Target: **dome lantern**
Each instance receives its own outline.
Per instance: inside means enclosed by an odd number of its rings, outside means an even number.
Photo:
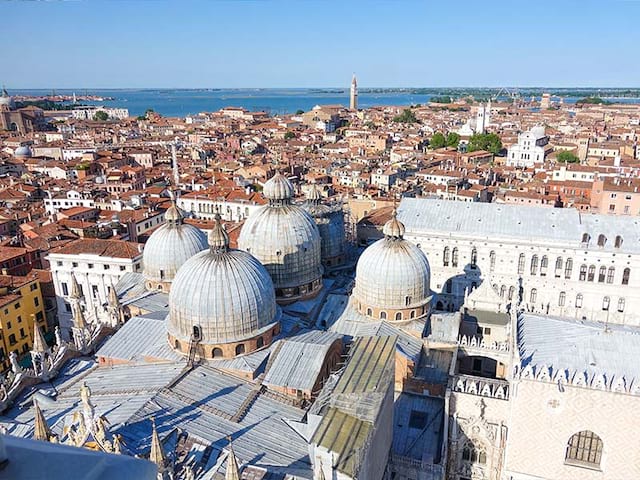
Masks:
[[[216,253],[224,253],[228,251],[229,245],[229,237],[227,232],[222,223],[220,214],[216,214],[215,216],[213,229],[210,232],[208,236],[208,240],[211,252]]]
[[[276,206],[287,205],[291,203],[294,191],[293,186],[287,177],[276,171],[276,174],[264,184],[263,191],[264,197],[268,199],[270,206]]]

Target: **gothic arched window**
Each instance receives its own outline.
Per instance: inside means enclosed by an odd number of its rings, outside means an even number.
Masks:
[[[593,282],[595,278],[595,273],[596,269],[595,265],[590,265],[588,271],[587,279],[589,282]]]
[[[536,288],[532,288],[530,294],[530,303],[535,303],[537,300],[537,290]]]
[[[599,283],[604,283],[606,276],[606,272],[607,270],[605,266],[601,266],[599,269],[598,280]]]
[[[496,254],[495,251],[491,251],[490,254],[490,270],[492,273],[495,269],[496,258]]]
[[[453,267],[457,267],[458,265],[458,248],[456,247],[454,247],[452,253],[452,265]]]
[[[622,285],[627,285],[629,284],[630,272],[630,268],[625,268],[623,272],[622,283]]]
[[[476,446],[470,441],[467,441],[464,446],[462,453],[462,457],[463,461],[471,463],[475,463],[486,464],[486,454],[485,450]]]
[[[608,284],[612,284],[614,281],[615,272],[615,268],[613,266],[608,268],[607,277],[606,281]]]
[[[548,258],[546,255],[542,257],[540,267],[540,275],[542,276],[546,276],[548,265]]]
[[[604,247],[606,243],[606,237],[604,234],[600,234],[598,237],[598,239],[597,243],[599,247]]]
[[[531,275],[536,275],[538,267],[538,256],[536,255],[534,255],[531,260],[531,267],[530,269]]]
[[[471,261],[470,259],[471,268],[474,268],[474,270],[477,266],[477,249],[474,247],[471,252]]]
[[[524,273],[525,265],[525,255],[526,254],[522,253],[519,255],[518,264],[518,274],[522,274]]]
[[[570,279],[572,275],[573,260],[570,258],[566,260],[565,265],[565,279]]]
[[[563,263],[563,261],[562,257],[557,257],[555,265],[555,275],[556,277],[560,277],[561,275]]]
[[[565,458],[565,463],[595,467],[599,467],[602,458],[603,444],[602,440],[594,433],[590,431],[582,431],[571,436],[568,442]]]
[[[617,237],[616,235],[614,246],[616,248],[621,248],[623,242],[623,238],[619,235]]]
[[[584,281],[586,280],[587,270],[587,266],[583,264],[582,266],[581,264],[579,275],[579,279],[580,281]]]
[[[450,256],[450,251],[449,247],[445,247],[443,251],[443,266],[449,266]]]

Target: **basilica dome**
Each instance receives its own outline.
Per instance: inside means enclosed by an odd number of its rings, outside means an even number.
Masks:
[[[321,242],[319,231],[312,217],[302,207],[292,204],[293,188],[288,179],[277,172],[264,186],[263,193],[270,203],[253,212],[245,222],[239,235],[238,246],[256,257],[265,267],[271,276],[275,288],[278,302],[287,303],[316,295],[322,287]]]
[[[393,321],[403,321],[419,318],[427,313],[431,296],[430,283],[430,267],[426,256],[417,246],[403,238],[405,227],[397,218],[394,211],[393,218],[385,224],[383,231],[385,237],[379,240],[366,249],[359,259],[356,269],[356,279],[352,297],[359,312],[373,319],[381,319]]]
[[[154,290],[169,291],[171,283],[180,267],[191,257],[207,248],[207,237],[199,228],[184,223],[182,214],[178,207],[174,204],[165,212],[165,223],[152,233],[145,245],[143,253],[143,272],[147,289]]]
[[[24,145],[19,147],[14,151],[14,157],[21,158],[28,158],[32,157],[32,152],[31,150],[28,146]]]
[[[244,251],[229,248],[229,238],[218,216],[214,227],[209,235],[209,248],[186,261],[177,274],[173,282],[170,294],[170,310],[167,326],[170,344],[182,353],[188,353],[191,340],[196,340],[201,355],[207,358],[227,358],[256,350],[268,345],[279,330],[280,310],[276,303],[273,284],[267,271],[256,258]]]
[[[323,204],[320,192],[316,185],[312,184],[311,188],[307,196],[307,201],[304,207],[314,219],[319,231],[321,239],[321,257],[322,265],[326,268],[330,268],[342,265],[346,259],[345,229],[344,226],[344,216],[341,205],[331,207]]]

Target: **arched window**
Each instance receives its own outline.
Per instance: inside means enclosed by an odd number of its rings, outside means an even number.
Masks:
[[[235,351],[236,355],[244,354],[245,352],[245,346],[243,343],[236,345]]]
[[[471,263],[471,268],[475,269],[477,266],[477,249],[474,247],[473,246],[471,253],[471,258],[470,265]]]
[[[566,293],[563,291],[562,290],[559,294],[559,296],[558,305],[562,307],[563,306],[565,306],[566,298]]]
[[[215,358],[219,358],[223,357],[223,352],[221,348],[215,347],[217,348],[213,348],[212,353],[212,357]]]
[[[618,301],[618,312],[624,312],[625,304],[625,299],[622,297],[620,297]]]
[[[599,269],[598,280],[599,283],[605,283],[606,273],[607,270],[605,266],[601,266]]]
[[[475,463],[486,464],[486,453],[483,448],[478,448],[469,441],[464,445],[462,453],[462,460],[471,463]]]
[[[511,300],[513,299],[513,296],[515,291],[515,287],[514,286],[510,286],[508,292],[508,299]]]
[[[572,275],[573,262],[571,258],[570,258],[566,260],[565,265],[565,279],[570,279]]]
[[[584,233],[582,237],[582,244],[587,245],[589,244],[590,240],[590,236],[588,233]]]
[[[176,350],[179,350],[180,346],[180,344],[178,340],[176,339],[174,342],[174,346]]]
[[[518,274],[522,274],[524,273],[525,265],[525,255],[526,254],[522,253],[519,255],[518,264]]]
[[[600,234],[598,237],[598,239],[597,243],[599,247],[604,247],[606,243],[606,237],[604,234]]]
[[[546,276],[548,265],[548,258],[546,255],[542,257],[540,267],[540,275],[542,276]]]
[[[590,431],[582,431],[571,436],[568,442],[565,460],[566,463],[573,464],[596,467],[600,466],[603,448],[603,442],[596,434]]]
[[[380,319],[382,320],[386,320],[387,318],[387,313],[385,311],[381,311],[380,314]]]
[[[576,296],[575,304],[576,308],[582,308],[583,299],[583,295],[580,293],[579,292]]]
[[[629,284],[630,272],[630,268],[625,268],[623,272],[622,283],[622,285],[627,285]]]
[[[555,264],[555,277],[559,278],[560,277],[562,273],[563,261],[562,257],[557,257]]]
[[[458,265],[458,248],[456,247],[454,247],[452,253],[452,265],[453,267],[457,267]]]
[[[500,291],[500,295],[503,299],[505,297],[506,291],[506,286],[504,285],[502,285]]]
[[[262,348],[264,345],[264,341],[263,337],[258,337],[256,344],[257,349],[258,348]]]
[[[411,310],[411,315],[408,316],[411,318],[416,318],[416,312],[415,310]]]
[[[602,306],[602,310],[606,311],[609,310],[610,302],[610,298],[609,296],[605,296],[603,299]]]
[[[609,284],[613,284],[615,275],[615,269],[613,266],[608,269],[606,282]]]
[[[449,266],[450,256],[450,250],[448,246],[444,248],[443,253],[443,266]]]
[[[535,303],[537,300],[537,290],[536,288],[532,288],[530,294],[530,303]]]
[[[579,279],[580,281],[584,281],[586,280],[587,270],[587,266],[583,264],[580,268]]]
[[[530,271],[531,275],[535,275],[537,274],[538,264],[538,256],[536,255],[534,255],[531,260],[531,266]]]
[[[395,320],[398,321],[402,320],[402,314],[401,312],[397,312],[395,315]]]
[[[623,243],[623,239],[619,234],[617,237],[616,235],[614,246],[616,248],[621,248],[621,247]]]
[[[412,297],[410,296],[405,296],[405,306],[410,306],[412,302]]]
[[[588,271],[587,279],[589,282],[593,282],[595,278],[595,273],[596,269],[595,265],[590,265]]]
[[[372,315],[372,310],[371,308],[367,308],[366,314],[371,317]]]
[[[495,269],[496,255],[495,251],[491,251],[490,254],[490,272],[493,272]]]

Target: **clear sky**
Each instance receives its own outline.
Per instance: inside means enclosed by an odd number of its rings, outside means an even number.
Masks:
[[[0,81],[9,88],[234,87],[332,87],[348,85],[354,71],[363,87],[432,86],[602,86],[640,86],[640,0],[361,0],[100,0],[0,1]]]

